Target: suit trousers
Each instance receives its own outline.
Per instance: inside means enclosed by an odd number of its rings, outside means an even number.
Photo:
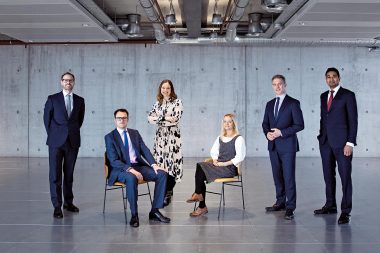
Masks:
[[[272,167],[273,178],[274,180],[276,192],[276,204],[281,205],[285,204],[286,208],[294,210],[296,209],[296,189],[295,168],[296,152],[280,152],[276,150],[271,150],[273,151],[269,151],[270,159]]]
[[[130,166],[142,174],[144,181],[155,182],[154,198],[153,200],[152,209],[157,209],[165,207],[163,205],[166,189],[167,173],[159,169],[157,175],[153,168],[148,166],[137,164],[133,164]],[[117,180],[121,182],[125,183],[126,187],[127,198],[130,205],[130,209],[133,216],[138,214],[138,207],[137,203],[138,197],[138,181],[135,175],[130,172],[119,173]]]
[[[326,188],[326,201],[325,205],[328,207],[336,207],[336,164],[338,164],[338,171],[341,179],[342,187],[342,193],[341,212],[350,214],[352,207],[352,181],[351,177],[352,167],[352,156],[345,156],[344,153],[343,148],[332,148],[329,144],[327,140],[324,144],[320,144],[320,152],[322,160],[323,171],[325,184]]]
[[[62,170],[64,175],[63,182],[63,188],[64,204],[73,204],[73,193],[72,189],[74,169],[78,154],[79,148],[73,148],[68,137],[66,142],[61,146],[57,148],[49,146],[49,177],[50,189],[51,201],[55,209],[62,206]]]

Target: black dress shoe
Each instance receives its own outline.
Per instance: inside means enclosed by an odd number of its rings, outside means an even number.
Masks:
[[[164,207],[168,206],[171,202],[172,194],[173,196],[173,191],[168,191],[165,196],[164,201]]]
[[[54,209],[53,217],[58,219],[62,219],[63,218],[63,214],[61,208],[59,207]]]
[[[318,209],[314,210],[314,214],[318,215],[323,214],[332,214],[337,213],[337,208],[335,207],[328,207],[324,206],[320,209]]]
[[[285,214],[284,219],[289,220],[293,220],[294,218],[294,211],[291,209],[286,209],[286,210]]]
[[[281,204],[281,205],[274,204],[273,206],[269,207],[265,207],[265,210],[268,212],[280,211],[285,210],[285,204]]]
[[[68,204],[66,205],[67,204],[63,205],[63,209],[64,209],[71,212],[79,212],[79,208],[77,207],[73,204]]]
[[[135,227],[139,227],[139,220],[138,215],[134,215],[133,217],[132,215],[130,222],[130,226]]]
[[[350,219],[350,214],[346,213],[341,213],[341,214],[338,220],[338,224],[345,224],[349,223]]]
[[[152,210],[149,214],[149,220],[153,220],[158,221],[165,223],[169,223],[170,222],[170,218],[166,217],[163,215],[157,210],[158,211],[153,211],[152,213]]]

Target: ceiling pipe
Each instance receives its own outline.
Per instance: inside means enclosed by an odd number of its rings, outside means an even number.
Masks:
[[[103,24],[104,28],[104,29],[113,34],[118,39],[124,39],[127,37],[126,36],[123,32],[105,12],[92,0],[75,0],[77,1],[69,0],[74,4],[79,4],[95,17],[99,22]],[[114,27],[111,30],[110,27]]]
[[[310,1],[308,0],[293,0],[281,13],[276,19],[273,23],[265,32],[263,36],[263,37],[268,38],[273,38],[275,37],[277,32],[281,31],[284,27],[284,23],[285,25],[305,4]]]
[[[139,0],[140,4],[144,10],[145,13],[148,18],[152,23],[153,21],[152,25],[154,29],[155,37],[158,43],[165,43],[166,39],[166,37],[165,33],[163,29],[165,26],[162,22],[160,15],[159,15],[154,7],[154,5],[151,0]]]
[[[251,0],[236,0],[232,2],[232,13],[230,17],[229,23],[227,26],[226,31],[226,35],[225,37],[226,41],[230,42],[234,41],[234,40],[236,36],[236,29],[238,25],[238,21],[241,19],[244,14],[245,9],[248,5],[250,1]]]

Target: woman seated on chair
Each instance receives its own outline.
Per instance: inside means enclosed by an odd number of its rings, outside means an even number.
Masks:
[[[197,217],[206,214],[208,211],[205,201],[206,188],[205,181],[208,183],[212,182],[218,178],[230,178],[238,175],[237,165],[244,160],[246,152],[245,143],[243,137],[239,135],[236,119],[234,114],[227,114],[224,115],[221,127],[221,134],[218,136],[213,145],[210,152],[212,161],[208,162],[200,162],[196,164],[195,181],[195,191],[190,198],[185,202],[190,203],[199,202],[199,206],[194,211],[190,213],[190,217]]]

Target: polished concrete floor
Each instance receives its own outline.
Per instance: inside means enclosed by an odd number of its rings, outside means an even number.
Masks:
[[[194,164],[201,159],[185,158],[184,180],[176,186],[173,203],[161,211],[172,219],[171,224],[161,224],[147,221],[150,203],[147,197],[140,197],[139,202],[140,228],[135,228],[125,225],[120,192],[109,192],[105,216],[102,212],[104,182],[102,162],[102,158],[82,158],[77,161],[74,186],[75,203],[80,209],[80,214],[64,213],[64,219],[58,220],[53,218],[48,189],[48,161],[44,158],[0,158],[0,252],[94,252],[179,252],[183,253],[192,252],[286,252],[318,253],[322,252],[367,253],[380,252],[380,182],[380,158],[354,158],[353,177],[354,188],[352,220],[349,225],[337,225],[338,215],[314,216],[313,210],[322,206],[324,202],[324,188],[320,158],[297,158],[297,179],[298,205],[293,222],[282,219],[285,212],[265,213],[264,207],[274,203],[274,187],[268,158],[248,158],[243,166],[246,208],[242,210],[239,188],[226,188],[226,205],[219,221],[217,217],[218,197],[208,195],[207,204],[210,212],[202,218],[192,218],[188,216],[193,206],[184,202],[193,193]],[[220,185],[215,183],[207,186],[211,190],[220,190]],[[339,183],[336,196],[341,196]]]

